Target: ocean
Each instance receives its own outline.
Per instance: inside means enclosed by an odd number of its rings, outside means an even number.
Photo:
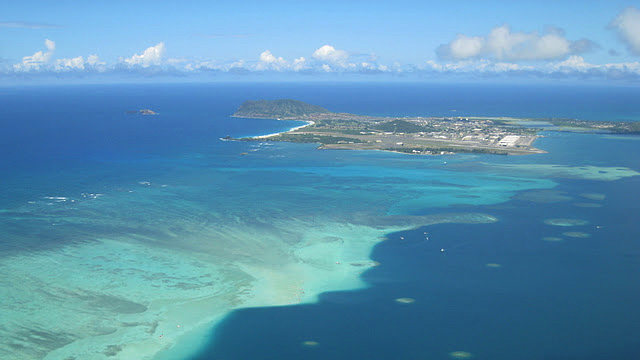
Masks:
[[[251,99],[295,98],[336,111],[381,116],[505,116],[531,118],[564,117],[602,121],[640,121],[639,88],[619,86],[512,85],[379,83],[228,83],[222,84],[94,85],[0,88],[0,297],[0,357],[4,359],[186,359],[197,360],[294,359],[640,359],[640,287],[640,220],[640,137],[544,131],[534,145],[549,153],[523,156],[471,155],[417,156],[375,151],[318,150],[314,144],[224,141],[220,138],[270,134],[298,126],[301,122],[229,118],[241,102]],[[156,116],[131,115],[126,112],[146,108],[159,112]]]

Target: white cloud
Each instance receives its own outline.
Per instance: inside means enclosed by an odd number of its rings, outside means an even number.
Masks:
[[[260,61],[267,63],[274,63],[278,62],[278,59],[269,51],[271,50],[264,50],[260,55]],[[284,62],[284,59],[282,58],[279,59]]]
[[[47,47],[48,51],[52,53],[54,51],[55,51],[56,46],[54,41],[47,39],[45,39],[45,46]]]
[[[584,71],[592,69],[599,67],[598,66],[586,62],[582,56],[574,55],[561,62],[551,65],[552,70],[567,71]]]
[[[321,61],[325,61],[335,63],[342,63],[348,59],[349,55],[346,51],[342,50],[336,50],[333,46],[329,45],[325,45],[315,50],[312,56],[316,59]]]
[[[260,55],[260,62],[256,66],[256,70],[266,70],[270,69],[279,71],[288,68],[288,62],[281,57],[276,57],[268,50],[264,50]]]
[[[101,66],[106,65],[106,63],[101,61],[97,55],[93,54],[94,55],[89,55],[87,59],[87,64],[88,64],[92,66]]]
[[[561,29],[548,27],[545,34],[513,32],[508,25],[493,28],[486,37],[471,37],[460,34],[450,43],[441,45],[436,51],[440,59],[460,60],[474,58],[483,58],[501,61],[553,60],[563,58],[573,53],[588,51],[597,45],[585,39],[573,42],[566,39]]]
[[[459,34],[455,40],[450,43],[449,48],[449,52],[451,56],[456,59],[462,59],[466,58],[473,57],[480,55],[483,50],[485,46],[485,40],[479,37],[469,37]]]
[[[101,61],[98,56],[94,54],[95,55],[89,55],[85,61],[84,56],[79,56],[72,58],[64,58],[55,60],[53,64],[53,70],[57,72],[76,71],[92,71],[104,72],[108,69],[105,62]]]
[[[611,23],[610,26],[616,29],[620,37],[626,44],[630,52],[636,55],[640,55],[640,10],[634,7],[628,7],[621,12]]]
[[[22,62],[14,65],[14,70],[18,71],[22,71],[39,70],[47,65],[52,57],[55,50],[55,42],[46,38],[45,43],[46,51],[39,51],[30,56],[23,57]]]
[[[85,62],[83,56],[79,56],[74,58],[65,58],[56,60],[54,67],[55,71],[81,70],[85,70]]]
[[[245,67],[245,60],[241,60],[243,59],[230,63],[228,67],[229,69],[234,68],[241,68]]]
[[[78,56],[71,58],[52,59],[54,53],[56,49],[56,44],[53,40],[45,39],[45,46],[48,51],[39,51],[30,56],[25,56],[20,63],[13,65],[13,70],[17,72],[22,72],[26,71],[47,73],[48,72],[67,72],[72,71],[76,72],[91,71],[106,72],[109,68],[105,62],[101,61],[97,55],[89,55],[86,59],[82,56]]]
[[[207,60],[203,61],[197,61],[186,63],[183,67],[184,70],[189,72],[204,71],[211,71],[232,72],[243,69],[248,71],[245,60],[239,60],[231,62],[222,62],[214,60]]]
[[[293,60],[292,69],[295,71],[299,71],[307,68],[306,63],[306,59],[303,57],[301,57]]]
[[[160,65],[165,52],[165,45],[162,41],[154,46],[147,48],[141,55],[135,54],[132,57],[122,60],[126,63],[131,66],[137,66],[148,67],[154,65]]]
[[[640,74],[640,62],[615,63],[601,64],[594,64],[586,62],[581,56],[570,56],[567,60],[554,64],[552,64],[549,68],[550,73],[555,71],[565,73],[583,73],[592,72],[595,74],[611,75],[612,74],[619,76],[625,74],[639,76]]]
[[[182,68],[186,71],[191,72],[201,70],[216,70],[224,72],[238,72],[247,73],[256,71],[289,72],[321,73],[328,72],[364,72],[368,73],[377,72],[393,72],[389,66],[383,64],[379,64],[375,61],[362,61],[352,62],[344,61],[350,58],[346,51],[338,50],[330,46],[326,45],[315,50],[311,58],[303,56],[298,57],[291,60],[276,55],[268,49],[260,53],[256,61],[245,63],[243,60],[234,64],[226,63],[219,63],[214,61],[194,62],[186,62]],[[319,61],[320,58],[327,61]]]

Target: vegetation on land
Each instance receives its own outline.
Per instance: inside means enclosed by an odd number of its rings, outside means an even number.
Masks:
[[[541,126],[551,124],[558,127],[545,130],[562,130],[627,134],[640,134],[640,122],[600,122],[569,119],[534,119],[463,117],[446,118],[440,117],[411,117],[401,118],[381,117],[332,112],[322,107],[295,100],[284,99],[280,100],[245,101],[233,116],[237,117],[268,118],[310,121],[309,125],[283,133],[266,137],[235,139],[245,141],[260,140],[296,142],[297,143],[319,143],[322,148],[345,149],[382,150],[415,154],[477,153],[484,154],[517,155],[543,153],[544,151],[532,147],[532,143],[538,138],[538,133],[542,129],[529,127],[534,124]]]
[[[281,99],[279,100],[263,100],[247,101],[243,102],[233,116],[235,117],[243,117],[274,118],[283,118],[302,117],[314,114],[328,114],[332,112],[322,107],[305,103],[301,101],[288,99]]]

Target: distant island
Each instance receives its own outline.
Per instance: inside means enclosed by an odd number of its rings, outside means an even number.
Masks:
[[[138,110],[131,110],[127,111],[127,114],[132,115],[158,115],[158,113],[150,109],[142,109]]]
[[[545,126],[544,130],[559,131],[600,132],[623,134],[640,134],[640,123],[632,122],[601,122],[570,119],[533,119],[466,117],[381,117],[332,112],[320,106],[308,104],[301,101],[288,99],[268,100],[245,101],[232,116],[247,118],[265,118],[283,120],[297,120],[308,121],[307,125],[298,127],[286,132],[256,137],[234,139],[226,136],[225,140],[253,141],[267,139],[271,141],[282,141],[304,143],[319,143],[322,149],[346,149],[381,150],[413,154],[436,155],[459,153],[482,153],[508,155],[538,154],[546,152],[532,146],[542,128],[527,127],[527,123],[534,121],[537,126]]]

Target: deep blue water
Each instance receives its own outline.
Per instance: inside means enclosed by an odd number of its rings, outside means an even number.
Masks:
[[[362,275],[370,287],[364,290],[324,293],[317,304],[236,310],[212,332],[210,344],[192,359],[448,359],[451,351],[469,351],[478,359],[640,359],[640,287],[636,286],[640,275],[640,190],[640,176],[611,181],[555,178],[556,189],[572,200],[553,202],[537,202],[517,197],[500,204],[422,208],[415,215],[456,211],[485,212],[500,219],[495,224],[441,224],[388,235],[390,239],[377,245],[370,258],[383,264]],[[35,198],[60,193],[116,189],[149,177],[164,178],[195,176],[199,168],[266,166],[264,159],[237,165],[237,154],[246,150],[246,144],[219,141],[219,137],[267,134],[296,126],[295,122],[227,118],[244,99],[294,98],[325,106],[329,110],[373,115],[567,117],[594,120],[640,120],[640,89],[632,88],[391,84],[222,84],[218,85],[189,85],[97,86],[0,89],[0,208],[11,208]],[[632,138],[614,139],[592,134],[544,133],[548,136],[535,143],[549,154],[522,157],[468,156],[423,159],[428,164],[444,161],[471,165],[454,171],[475,171],[474,163],[585,165],[627,167],[640,172],[640,141]],[[282,144],[274,153],[298,154],[305,161],[268,159],[268,166],[321,168],[330,164],[347,169],[348,161],[375,162],[381,157],[393,167],[392,158],[402,163],[404,155],[371,153],[350,155],[315,150],[313,145]],[[63,245],[69,238],[27,236],[22,244],[0,241],[0,250],[10,252]],[[544,225],[544,219],[569,217],[587,220],[590,224],[570,229]],[[564,231],[589,232],[589,238],[566,238],[561,242],[541,241],[542,237],[561,236]],[[265,186],[286,185],[288,179],[271,172],[265,178]],[[125,115],[127,109],[153,108],[160,116]],[[605,194],[605,200],[593,201],[580,196],[585,193]],[[414,304],[397,304],[393,299],[403,297],[416,298]],[[300,345],[306,339],[319,342],[315,348]],[[579,207],[580,202],[599,203],[601,207]],[[486,267],[486,263],[499,263],[499,268]]]
[[[597,190],[609,196],[604,207],[595,210],[578,208],[570,204],[534,204],[524,201],[515,201],[485,210],[500,218],[500,223],[485,225],[439,225],[393,234],[391,240],[378,245],[371,257],[383,265],[363,275],[372,288],[359,291],[324,294],[317,305],[248,309],[235,311],[217,330],[215,340],[197,359],[449,359],[448,353],[455,350],[469,351],[479,359],[632,359],[640,358],[640,343],[637,338],[640,316],[636,309],[640,294],[636,285],[640,269],[640,245],[636,242],[640,227],[637,220],[638,179],[594,187],[592,183],[566,182],[558,188],[572,195],[577,191]],[[564,229],[551,229],[541,223],[546,218],[567,216],[567,214],[594,222],[588,229],[592,237],[560,243],[550,243],[539,240],[545,236],[559,236]],[[392,300],[397,297],[416,298],[415,304],[399,305]],[[299,344],[309,338],[321,344],[313,349]],[[483,267],[488,259],[503,266],[496,269]],[[424,231],[428,231],[429,240],[425,242]]]

